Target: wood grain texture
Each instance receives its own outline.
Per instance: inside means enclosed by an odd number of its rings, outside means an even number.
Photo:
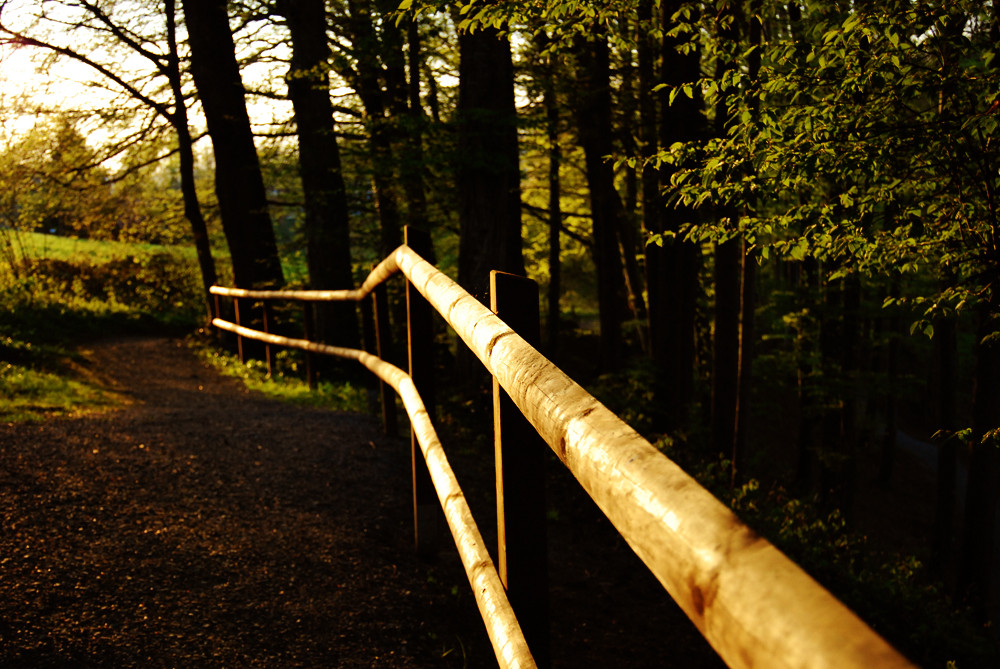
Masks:
[[[399,268],[487,367],[554,452],[562,460],[626,540],[729,666],[735,669],[752,668],[909,667],[913,666],[839,601],[767,541],[755,534],[718,500],[444,274],[402,246],[393,253]]]

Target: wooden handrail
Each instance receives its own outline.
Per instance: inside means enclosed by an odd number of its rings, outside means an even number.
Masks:
[[[529,669],[536,666],[509,602],[506,593],[465,498],[418,392],[409,375],[399,368],[364,351],[327,345],[260,332],[216,318],[211,323],[218,328],[267,343],[356,360],[399,394],[417,437],[440,503],[453,537],[497,657],[502,667]]]
[[[398,270],[440,314],[493,375],[544,440],[575,477],[730,668],[898,668],[914,666],[771,543],[756,534],[692,478],[525,341],[467,291],[407,247],[402,245],[376,267],[361,287],[353,291],[328,291],[339,299],[360,299]],[[290,291],[252,291],[245,296],[267,299]]]

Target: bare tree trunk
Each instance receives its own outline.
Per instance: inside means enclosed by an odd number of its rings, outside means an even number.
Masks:
[[[646,264],[651,357],[662,371],[662,381],[657,389],[660,403],[665,409],[665,430],[680,427],[686,415],[686,407],[693,401],[694,387],[696,295],[699,285],[700,250],[694,245],[675,238],[663,238],[661,244],[647,244]],[[665,89],[659,93],[661,114],[658,136],[659,147],[668,147],[679,141],[690,141],[703,135],[702,101],[697,92],[693,98],[681,95],[670,105],[669,90]],[[678,51],[678,40],[664,29],[660,49],[662,64],[661,81],[672,88],[697,81],[700,76],[700,55],[696,48],[683,53]],[[695,211],[679,206],[669,209],[661,204],[646,214],[647,231],[653,234],[677,232],[683,223],[695,220]],[[666,0],[660,4],[662,26],[668,25],[674,13],[682,4],[680,0]],[[672,172],[668,166],[659,171],[659,188],[669,189]]]
[[[245,93],[237,63],[225,0],[182,0],[191,54],[191,70],[202,104],[214,151],[216,165],[215,182],[221,217],[231,255],[236,286],[243,287],[277,287],[285,283],[267,205],[266,194],[245,102]]]
[[[548,186],[549,196],[548,219],[549,244],[548,255],[550,276],[547,293],[546,345],[550,355],[558,351],[561,313],[560,309],[561,289],[561,232],[562,224],[560,168],[561,164],[561,152],[559,136],[560,115],[555,89],[557,58],[554,54],[550,54],[545,73],[544,103],[546,112],[546,132],[548,143]]]
[[[577,100],[575,106],[579,139],[584,152],[593,221],[593,256],[596,267],[601,338],[600,347],[601,353],[600,368],[606,372],[620,368],[622,352],[622,324],[625,314],[625,288],[621,256],[618,246],[618,232],[622,226],[623,206],[615,187],[612,167],[605,158],[612,153],[611,134],[611,101],[609,51],[606,38],[593,41],[579,41],[575,49],[577,57]]]
[[[408,111],[405,116],[405,120],[402,167],[400,171],[407,202],[409,226],[430,233],[431,222],[428,215],[426,193],[424,178],[424,161],[423,138],[425,119],[420,95],[421,75],[421,57],[418,24],[415,18],[409,20],[407,35],[407,58],[409,70],[408,89]]]
[[[360,46],[355,51],[356,62],[353,85],[365,108],[371,150],[373,190],[381,227],[380,254],[387,254],[402,242],[402,235],[395,175],[395,161],[391,125],[386,113],[389,106],[389,97],[381,84],[386,74],[379,59],[380,43],[372,21],[370,0],[348,0],[349,21],[352,43]]]
[[[970,448],[961,559],[958,572],[959,592],[969,595],[985,618],[996,587],[994,564],[996,548],[996,523],[1000,459],[995,436],[991,439],[987,435],[1000,427],[1000,345],[994,335],[999,327],[1000,295],[994,281],[990,297],[980,305],[976,350],[972,440]]]
[[[305,203],[306,255],[310,286],[315,289],[336,289],[352,287],[348,208],[339,151],[333,125],[333,114],[329,96],[328,69],[329,50],[326,37],[326,14],[323,0],[280,0],[278,7],[285,17],[291,36],[292,55],[287,81],[289,96],[293,104],[299,148],[299,166]],[[359,343],[356,309],[352,303],[316,304],[314,309],[317,340],[354,349]]]
[[[460,80],[458,112],[457,181],[461,232],[459,254],[459,282],[481,301],[488,301],[489,272],[494,269],[523,275],[525,270],[522,256],[519,161],[513,71],[509,40],[496,30],[488,28],[459,35],[460,59]]]
[[[940,409],[939,428],[943,433],[938,444],[937,471],[937,484],[932,551],[932,564],[939,572],[943,572],[949,560],[953,541],[956,494],[957,452],[955,432],[958,428],[956,400],[957,388],[957,324],[954,316],[947,316],[939,320],[935,328],[935,338],[940,362],[941,378],[939,386],[939,403]],[[890,375],[894,372],[895,360],[890,360]]]
[[[208,316],[213,316],[213,302],[208,291],[209,287],[217,283],[217,273],[211,249],[206,223],[201,210],[196,190],[193,143],[190,131],[185,98],[181,85],[180,63],[176,38],[176,0],[165,0],[168,49],[168,77],[174,102],[174,110],[170,120],[177,134],[181,187],[185,216],[190,224],[203,284]]]

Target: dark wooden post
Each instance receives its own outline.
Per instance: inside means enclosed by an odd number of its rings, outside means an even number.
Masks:
[[[494,378],[493,383],[499,574],[532,653],[539,667],[547,667],[549,663],[548,579],[545,486],[545,443]],[[533,280],[492,270],[490,277],[491,308],[500,318],[530,344],[537,347],[540,341],[538,286]]]
[[[244,364],[246,363],[246,354],[244,348],[243,336],[237,334],[237,348],[240,361]],[[242,325],[240,314],[240,303],[239,298],[234,298],[234,310],[235,324],[239,326]]]
[[[383,282],[375,288],[371,296],[371,308],[374,315],[375,346],[376,354],[380,359],[391,361],[392,352],[391,331],[389,321],[388,296],[386,287]],[[380,395],[384,430],[386,434],[394,436],[398,434],[398,425],[395,400],[395,391],[387,384],[380,381]]]
[[[313,341],[314,331],[314,312],[312,303],[306,302],[304,306],[303,322],[304,326],[304,337],[306,340]],[[317,389],[317,379],[313,353],[307,350],[305,356],[307,384],[311,391]]]
[[[408,354],[409,372],[432,421],[435,415],[435,395],[433,357],[433,331],[431,307],[413,286],[407,282],[406,294]],[[415,545],[419,553],[430,553],[434,550],[441,521],[438,513],[436,496],[425,461],[414,433],[411,428],[411,457],[413,477],[414,523]],[[408,225],[404,232],[405,243],[421,256],[428,256],[431,248],[429,235]]]
[[[273,320],[273,314],[271,306],[269,302],[265,301],[262,304],[262,328],[264,333],[270,334],[270,326]],[[265,343],[265,356],[267,367],[267,378],[273,378],[273,365],[272,348],[269,343]]]

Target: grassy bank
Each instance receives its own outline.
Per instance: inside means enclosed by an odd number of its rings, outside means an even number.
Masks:
[[[0,268],[0,421],[33,420],[105,406],[112,401],[108,393],[77,371],[73,352],[80,343],[95,337],[189,331],[198,326],[202,317],[201,287],[194,251],[189,248],[87,240],[6,230],[0,231],[5,251]]]

